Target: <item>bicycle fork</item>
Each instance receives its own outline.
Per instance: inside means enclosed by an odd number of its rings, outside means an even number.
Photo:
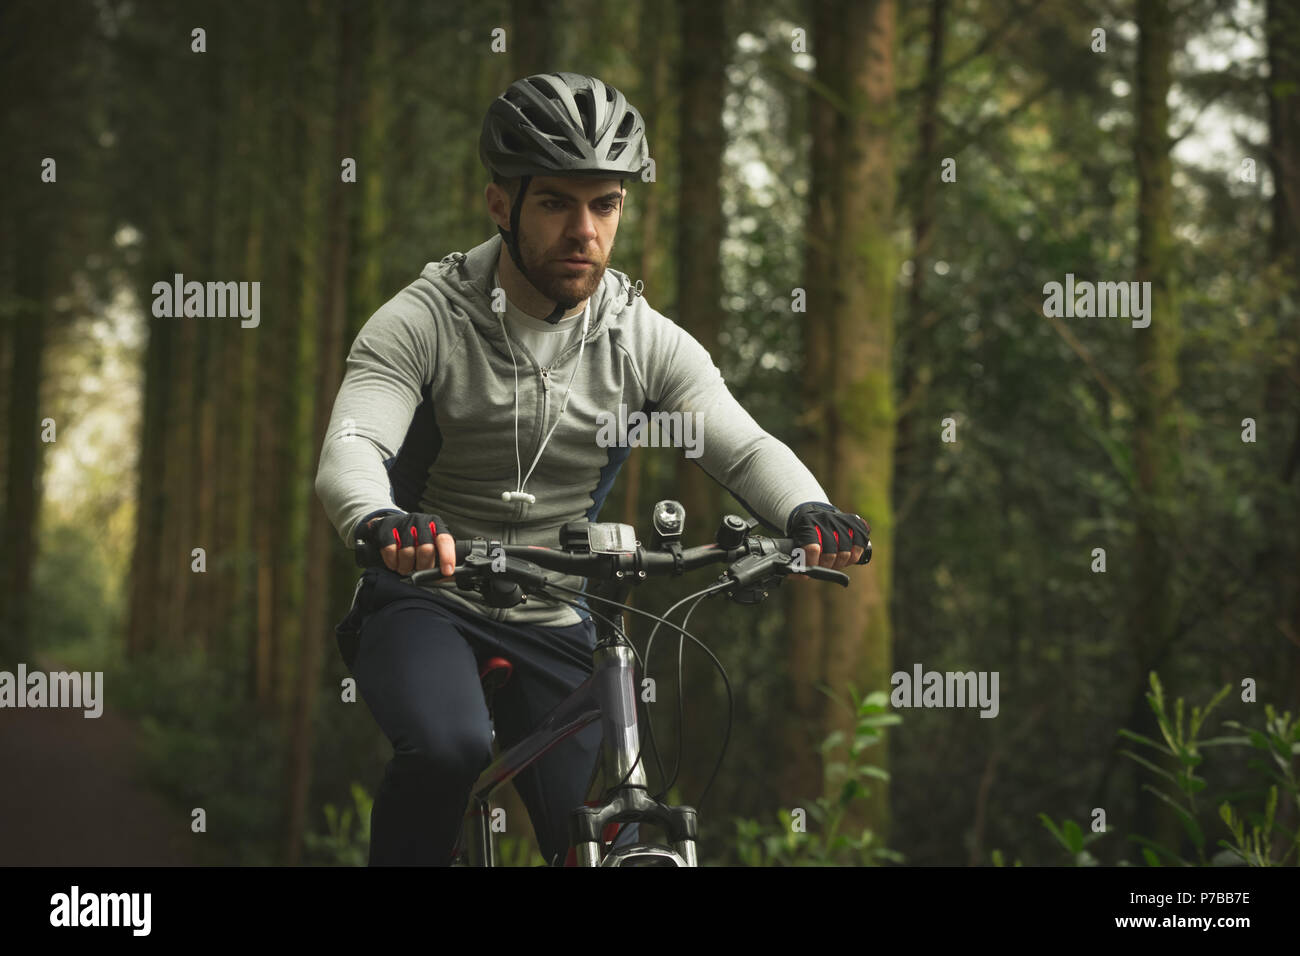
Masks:
[[[602,735],[602,756],[607,780],[617,781],[598,805],[575,808],[570,817],[570,838],[579,866],[613,866],[630,865],[697,866],[696,842],[698,834],[697,812],[691,806],[671,807],[649,796],[637,721],[634,651],[628,643],[617,637],[599,642],[593,654],[593,691],[600,704]],[[632,821],[649,823],[662,828],[667,833],[670,846],[642,844],[615,849],[601,860],[601,836],[607,823]]]

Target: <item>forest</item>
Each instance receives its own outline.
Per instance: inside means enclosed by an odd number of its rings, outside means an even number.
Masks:
[[[660,691],[646,709],[663,762],[647,761],[651,785],[700,810],[700,862],[728,866],[1298,865],[1300,830],[1300,6],[1281,0],[698,0],[444,2],[13,0],[0,8],[4,100],[0,181],[0,864],[365,865],[372,801],[394,748],[356,694],[334,640],[361,573],[313,490],[326,430],[351,347],[364,323],[427,265],[493,237],[478,139],[486,109],[515,79],[558,70],[597,76],[626,95],[644,117],[654,174],[629,183],[611,266],[706,348],[744,409],[799,455],[838,506],[869,521],[874,555],[845,589],[791,582],[754,607],[705,600],[689,624],[725,669],[735,708],[707,654],[660,636],[647,666]],[[688,545],[711,541],[722,515],[749,513],[678,448],[634,448],[599,516],[647,532],[656,501],[682,502]],[[102,675],[97,718],[31,701],[18,669]],[[523,803],[507,790],[502,855],[511,864],[542,863]],[[659,613],[702,581],[641,584],[633,605]],[[183,283],[205,283],[207,311],[185,308]],[[643,652],[650,625],[636,617],[627,632]]]

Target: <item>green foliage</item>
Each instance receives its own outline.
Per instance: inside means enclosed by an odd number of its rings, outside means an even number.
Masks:
[[[1201,739],[1208,716],[1232,690],[1230,683],[1217,692],[1204,708],[1192,707],[1188,720],[1184,698],[1178,697],[1170,707],[1157,674],[1153,670],[1146,699],[1156,718],[1162,739],[1158,741],[1123,728],[1118,733],[1153,752],[1153,760],[1128,749],[1121,752],[1155,776],[1160,784],[1143,784],[1142,790],[1152,795],[1178,819],[1194,852],[1194,860],[1185,859],[1179,847],[1170,847],[1135,833],[1128,838],[1140,846],[1142,858],[1150,866],[1283,865],[1300,845],[1300,830],[1292,834],[1276,819],[1280,788],[1300,807],[1297,759],[1300,755],[1300,721],[1293,721],[1289,712],[1279,715],[1272,705],[1264,705],[1266,718],[1264,731],[1226,720],[1223,725],[1242,732],[1238,735]],[[1196,772],[1204,763],[1203,749],[1221,746],[1246,747],[1263,754],[1267,759],[1251,759],[1247,766],[1270,783],[1234,796],[1263,801],[1260,809],[1241,810],[1225,797],[1214,803],[1201,795],[1208,789],[1208,781]],[[1069,819],[1058,826],[1046,813],[1040,813],[1039,818],[1076,865],[1095,865],[1097,861],[1084,848],[1104,833],[1086,835]],[[1209,809],[1214,806],[1233,841],[1217,840],[1221,852],[1207,857]],[[1275,860],[1274,834],[1282,834],[1287,847]]]
[[[245,865],[269,865],[280,862],[277,855],[282,842],[283,770],[283,745],[276,722],[256,714],[229,674],[212,665],[202,653],[189,651],[178,653],[159,653],[133,660],[130,665],[105,676],[106,684],[115,688],[115,703],[139,718],[142,752],[149,775],[156,786],[182,808],[204,808],[208,825],[207,838],[202,845],[217,861]]]
[[[534,841],[520,836],[501,834],[496,837],[496,846],[498,866],[521,867],[546,866],[546,862],[541,855]]]
[[[1268,759],[1251,759],[1250,768],[1274,781],[1268,789],[1263,812],[1247,812],[1244,819],[1226,800],[1219,805],[1219,815],[1233,838],[1233,844],[1221,839],[1218,844],[1243,863],[1260,866],[1284,865],[1292,852],[1300,849],[1300,827],[1291,835],[1287,848],[1278,860],[1273,861],[1273,836],[1275,829],[1287,837],[1286,829],[1277,824],[1275,819],[1280,785],[1300,811],[1300,783],[1297,778],[1296,758],[1300,755],[1300,720],[1292,720],[1289,712],[1278,714],[1270,703],[1265,708],[1266,721],[1263,731],[1248,728],[1235,721],[1226,721],[1224,725],[1245,732],[1244,742],[1254,750],[1262,752]],[[1249,835],[1244,831],[1248,823],[1251,827]],[[1242,738],[1230,738],[1235,742],[1242,742]],[[1300,865],[1300,852],[1296,861]]]
[[[869,828],[842,833],[856,808],[865,803],[871,792],[870,781],[888,784],[889,773],[866,760],[868,750],[882,741],[885,727],[901,723],[902,717],[888,710],[886,693],[878,691],[861,698],[851,686],[849,693],[857,717],[851,742],[839,729],[826,736],[820,747],[824,761],[824,794],[806,803],[806,808],[784,808],[775,815],[776,823],[773,827],[752,819],[737,818],[734,851],[740,863],[750,866],[796,866],[875,865],[885,862],[903,862],[903,856],[879,844]],[[841,760],[833,758],[847,746],[847,753]]]
[[[324,863],[347,866],[365,866],[368,862],[370,835],[370,823],[373,800],[361,784],[355,782],[350,786],[354,806],[340,809],[332,803],[327,803],[323,810],[327,825],[327,833],[321,834],[312,832],[305,835],[306,861],[310,863]],[[357,825],[354,834],[353,827],[354,821]]]
[[[1039,818],[1042,823],[1069,855],[1072,864],[1076,866],[1096,866],[1099,862],[1085,847],[1104,836],[1105,832],[1090,832],[1085,836],[1082,828],[1073,820],[1065,819],[1058,825],[1045,813],[1040,813]],[[1001,865],[995,858],[996,865]]]
[[[1184,729],[1184,699],[1179,696],[1170,715],[1158,675],[1153,671],[1150,675],[1151,691],[1145,696],[1156,718],[1164,742],[1158,742],[1129,730],[1121,729],[1119,734],[1152,750],[1173,764],[1173,768],[1164,768],[1130,750],[1123,750],[1123,754],[1153,773],[1168,786],[1162,788],[1144,783],[1142,789],[1163,802],[1179,819],[1196,851],[1197,860],[1202,866],[1208,863],[1205,853],[1206,835],[1199,822],[1196,795],[1206,788],[1207,782],[1194,771],[1204,760],[1199,747],[1213,741],[1199,742],[1198,736],[1207,716],[1231,692],[1231,685],[1225,685],[1210,701],[1203,711],[1198,707],[1192,707],[1190,724]],[[1144,838],[1134,837],[1148,850],[1184,865],[1189,865],[1171,850]]]
[[[32,615],[33,633],[40,635],[41,649],[56,649],[62,657],[70,652],[80,661],[98,661],[111,654],[122,611],[121,595],[107,586],[112,580],[111,556],[98,526],[83,519],[60,520],[43,529],[41,555],[34,568]]]

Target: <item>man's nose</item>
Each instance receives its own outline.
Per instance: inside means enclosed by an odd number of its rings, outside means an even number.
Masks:
[[[570,220],[568,232],[573,237],[588,241],[594,240],[598,235],[595,218],[590,209],[581,206]]]

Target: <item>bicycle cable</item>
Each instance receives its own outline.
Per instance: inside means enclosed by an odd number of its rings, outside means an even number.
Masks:
[[[660,799],[664,798],[675,784],[681,768],[684,745],[684,689],[683,676],[684,640],[679,634],[678,639],[677,672],[678,704],[677,739],[677,756],[673,774],[664,787]],[[681,626],[685,629],[693,612],[708,595],[700,595],[687,610]],[[649,657],[649,646],[647,646],[647,669]]]
[[[553,600],[570,606],[576,609],[582,607],[595,617],[599,618],[611,626],[616,634],[622,637],[632,651],[644,674],[646,670],[644,661],[622,627],[609,618],[575,601],[571,601],[554,595],[549,595]],[[623,778],[619,782],[614,789],[623,785],[630,777],[640,762],[643,748],[643,742],[639,740],[637,756]],[[659,767],[660,777],[664,776],[662,762],[657,747],[652,736],[651,743],[651,751]]]
[[[729,741],[734,710],[734,696],[730,681],[721,662],[703,642],[666,618],[601,596],[585,592],[556,583],[545,585],[585,597],[590,597],[669,626],[697,644],[710,658],[723,680],[728,700],[728,723],[719,757],[697,805],[701,807],[721,767]],[[687,601],[727,590],[732,585],[728,582],[723,581],[683,598],[669,610],[668,614]],[[648,718],[647,723],[653,745],[653,736],[651,724]],[[631,772],[630,769],[619,785],[626,781]]]
[[[713,770],[697,805],[701,805],[719,771],[727,749],[734,720],[734,699],[729,680],[722,666],[707,648],[705,648],[720,672],[728,693],[728,717],[723,744]],[[675,782],[681,765],[682,738],[682,726],[684,722],[684,703],[681,673],[682,650],[684,643],[679,634],[678,683],[679,692],[678,749],[678,762],[672,778],[659,796],[661,800]],[[695,603],[688,609],[682,623],[682,631],[703,647],[705,646],[684,630],[691,615],[702,600],[727,588],[723,583],[688,596],[677,603],[666,613],[665,618],[678,606],[695,598]],[[647,668],[655,632],[658,628],[657,624],[648,641],[646,652]],[[652,723],[650,729],[653,734]],[[650,719],[647,713],[648,724]]]

